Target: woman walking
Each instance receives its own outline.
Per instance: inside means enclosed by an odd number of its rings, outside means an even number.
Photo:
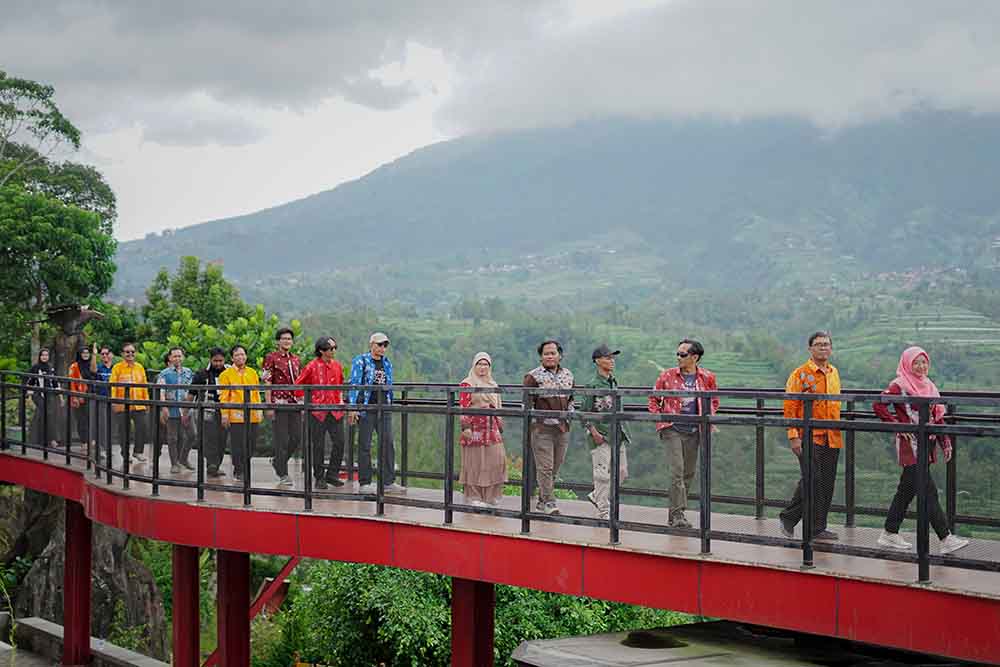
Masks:
[[[58,447],[58,438],[59,428],[57,408],[63,401],[62,397],[48,391],[58,389],[58,381],[54,379],[55,370],[50,361],[50,349],[42,347],[39,351],[36,363],[28,371],[29,375],[25,380],[25,387],[36,387],[34,391],[29,390],[28,394],[35,408],[29,431],[29,442],[39,446]],[[43,444],[43,438],[49,441]]]
[[[896,492],[889,510],[878,544],[885,547],[904,550],[913,546],[898,533],[906,512],[916,493],[918,443],[913,433],[896,433],[895,444],[897,462],[903,468]],[[929,355],[921,347],[912,346],[903,351],[897,369],[897,376],[884,391],[883,395],[931,397],[940,397],[938,389],[928,376],[930,368]],[[940,541],[940,554],[945,555],[967,546],[969,541],[949,533],[947,520],[939,503],[937,489],[932,476],[928,475],[928,506],[930,522]],[[882,421],[918,424],[919,410],[910,404],[873,402],[873,409]],[[953,453],[949,436],[931,434],[929,457],[932,463],[937,460],[937,447],[941,448],[945,461],[949,461]],[[931,404],[930,423],[944,424],[945,407],[942,403]]]
[[[466,502],[474,506],[497,505],[502,494],[504,484],[507,480],[506,455],[502,437],[503,427],[502,417],[490,415],[462,415],[460,419],[461,429],[461,471],[459,481],[463,484]],[[460,386],[480,388],[495,388],[499,387],[492,377],[492,361],[489,354],[480,351],[474,358],[472,367]],[[460,404],[463,408],[486,409],[498,409],[502,407],[501,393],[497,392],[468,392],[460,394]]]
[[[71,382],[71,391],[75,393],[93,393],[93,386],[89,383],[97,379],[96,374],[97,367],[96,356],[90,348],[83,346],[77,350],[76,360],[70,365],[67,376],[82,382]],[[90,431],[90,414],[87,396],[70,396],[70,404],[80,441],[85,447],[91,442]]]

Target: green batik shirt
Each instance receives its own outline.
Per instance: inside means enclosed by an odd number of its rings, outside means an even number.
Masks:
[[[609,412],[613,410],[614,402],[613,394],[606,395],[584,395],[579,409],[584,412]],[[614,389],[619,385],[612,374],[607,378],[602,377],[596,370],[587,384],[575,386],[588,389],[599,389],[603,388]],[[609,421],[603,420],[584,421],[584,425],[588,432],[587,438],[591,448],[597,448],[593,438],[589,434],[589,428],[592,424],[597,430],[610,444],[609,429]],[[620,444],[625,444],[630,442],[626,423],[620,421]]]

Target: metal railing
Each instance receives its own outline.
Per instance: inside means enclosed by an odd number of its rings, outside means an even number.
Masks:
[[[444,524],[452,524],[455,512],[482,514],[520,520],[522,533],[530,533],[534,521],[607,528],[609,544],[619,544],[622,530],[698,538],[702,554],[711,553],[713,540],[802,549],[802,566],[813,567],[815,551],[915,563],[919,582],[930,581],[930,564],[1000,572],[997,559],[931,555],[929,540],[928,478],[932,435],[949,436],[957,453],[958,439],[1000,437],[1000,395],[972,392],[949,392],[936,399],[882,395],[878,391],[858,390],[837,395],[789,394],[777,389],[724,389],[716,391],[658,391],[636,388],[555,390],[503,385],[499,391],[520,396],[500,409],[462,408],[457,400],[461,394],[498,391],[441,384],[398,383],[391,387],[396,400],[383,402],[380,385],[348,386],[229,385],[224,388],[243,391],[243,403],[208,402],[206,394],[220,386],[109,383],[48,376],[40,387],[26,384],[40,377],[9,371],[0,373],[0,450],[40,451],[44,461],[55,455],[68,466],[80,464],[111,486],[117,479],[126,490],[134,482],[148,483],[155,497],[163,486],[194,489],[198,501],[204,501],[206,491],[238,493],[247,507],[256,495],[301,499],[303,511],[312,511],[315,498],[375,502],[376,515],[383,515],[386,504],[443,510]],[[915,433],[918,450],[916,512],[907,514],[917,520],[915,553],[814,540],[812,526],[814,430],[835,428],[845,432],[845,503],[832,505],[831,512],[844,512],[849,528],[859,516],[885,516],[885,509],[855,504],[855,433]],[[621,496],[666,497],[663,489],[624,487],[619,475],[620,423],[664,421],[699,425],[699,493],[688,496],[699,503],[696,529],[621,519]],[[609,519],[548,514],[530,509],[533,486],[532,429],[529,424],[545,418],[608,423],[612,451]],[[339,491],[331,494],[314,489],[311,431],[307,426],[309,412],[331,409],[347,412],[372,412],[378,424],[384,415],[400,414],[400,481],[405,485],[410,478],[442,482],[443,501],[386,494],[382,469],[389,443],[379,437],[378,465],[372,465],[375,494]],[[249,424],[252,410],[301,411],[303,489],[255,487],[251,478],[252,429],[243,429],[243,477],[234,484],[206,479],[206,412],[218,418],[217,410],[238,410]],[[463,414],[521,419],[522,476],[509,482],[520,486],[521,503],[517,510],[496,506],[479,507],[455,502],[455,426]],[[789,502],[765,497],[765,428],[801,428],[804,458],[802,539],[713,529],[712,503],[752,506],[756,520],[766,519],[765,508],[786,507]],[[150,476],[133,471],[130,461],[132,443],[131,414],[138,411],[153,412],[165,407],[192,410],[197,428],[197,462],[195,480],[162,476],[157,455],[152,456]],[[713,429],[731,427],[753,427],[755,475],[753,496],[712,494]],[[446,427],[440,442],[443,473],[409,470],[410,416],[443,415]],[[613,395],[612,411],[596,413],[534,410],[532,397],[540,394]],[[1000,528],[1000,517],[956,514],[957,474],[954,455],[947,465],[945,504],[948,523]],[[857,407],[876,399],[884,403],[908,403],[919,411],[918,424],[886,423]],[[700,414],[652,414],[634,401],[651,397],[689,397],[699,401]],[[371,405],[321,404],[312,401],[317,390],[370,390],[379,400]],[[91,437],[82,453],[72,449],[71,398],[82,399]],[[270,390],[299,390],[302,403],[252,403],[249,393]],[[839,420],[819,420],[812,417],[816,401],[841,401],[848,407]],[[802,401],[803,418],[786,420],[780,407],[766,404],[787,400]],[[348,427],[345,466],[350,480],[358,469],[353,460],[354,427]],[[115,414],[120,425],[121,466],[115,468],[112,451]],[[932,404],[948,405],[946,425],[929,423]],[[156,417],[151,422],[154,454],[160,451],[161,423]],[[186,391],[194,400],[164,400],[162,391]],[[29,437],[27,402],[36,404],[31,430],[39,437]],[[586,484],[558,483],[557,487],[581,492],[592,487]],[[7,404],[17,400],[16,424],[9,424]],[[710,414],[714,397],[724,401],[716,414]],[[87,392],[71,391],[70,383],[88,386]],[[148,399],[133,398],[142,388],[150,394]],[[10,438],[9,426],[20,432],[19,438]]]

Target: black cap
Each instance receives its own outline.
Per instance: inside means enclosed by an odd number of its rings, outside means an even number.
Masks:
[[[595,348],[592,354],[592,360],[602,357],[613,356],[619,355],[621,352],[620,350],[616,350],[612,351],[607,344],[603,344],[596,348]]]

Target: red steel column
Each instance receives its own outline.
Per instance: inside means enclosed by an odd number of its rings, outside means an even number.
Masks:
[[[250,567],[249,554],[224,550],[217,550],[218,621],[218,638],[219,664],[229,667],[250,667],[250,624],[249,619],[250,597]]]
[[[172,566],[173,582],[172,587],[173,609],[173,667],[198,667],[200,658],[199,569],[199,551],[197,547],[184,546],[175,544],[172,550]]]
[[[86,516],[81,504],[67,500],[65,504],[65,523],[64,604],[63,624],[64,628],[63,665],[68,666],[86,665],[90,663],[91,591],[92,523]]]
[[[495,588],[492,583],[469,580],[452,577],[452,667],[492,667],[494,663],[494,622]]]

